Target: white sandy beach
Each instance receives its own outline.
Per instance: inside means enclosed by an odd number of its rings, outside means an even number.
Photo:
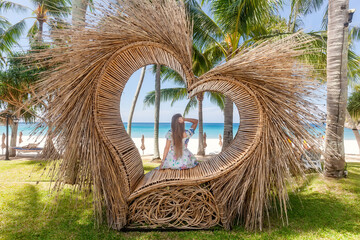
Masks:
[[[217,153],[221,151],[221,147],[219,145],[219,140],[217,139],[208,139],[206,140],[207,146],[205,150],[206,155],[212,154],[213,153]],[[345,153],[348,154],[359,154],[359,151],[356,140],[345,140]],[[144,155],[148,155],[153,153],[154,142],[153,144],[153,138],[145,138],[145,148]],[[197,153],[198,143],[198,139],[190,139],[188,146],[189,150],[193,153],[195,154]],[[160,152],[162,158],[163,149],[165,145],[165,138],[160,138],[159,140]],[[133,138],[133,140],[142,155],[142,151],[140,150],[141,142],[141,138]]]
[[[145,138],[145,148],[144,152],[140,149],[141,143],[141,138],[132,138],[139,151],[141,155],[149,155],[153,154],[154,142],[153,138]],[[220,152],[221,148],[219,145],[219,139],[206,139],[207,146],[205,150],[206,155],[216,154]],[[345,140],[345,154],[359,154],[359,151],[356,140]],[[191,152],[195,154],[197,153],[198,143],[198,139],[190,139],[188,147]],[[17,146],[23,146],[29,143],[33,143],[37,142],[35,138],[30,138],[27,136],[23,136],[23,142]],[[161,157],[162,157],[163,150],[165,145],[165,138],[159,138],[159,145]],[[43,140],[39,145],[40,148],[45,144]]]

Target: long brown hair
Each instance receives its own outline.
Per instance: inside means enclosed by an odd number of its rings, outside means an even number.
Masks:
[[[183,123],[179,123],[179,118],[183,116],[180,114],[175,114],[172,118],[171,124],[172,136],[175,153],[175,157],[178,158],[182,156],[183,141],[183,136],[185,129],[185,125],[183,121]]]

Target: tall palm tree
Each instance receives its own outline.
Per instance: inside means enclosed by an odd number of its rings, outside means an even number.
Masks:
[[[81,28],[85,26],[86,15],[87,9],[89,5],[93,4],[93,0],[72,0],[72,25],[75,27]],[[65,181],[66,183],[74,185],[76,183],[79,169],[79,165],[78,165],[77,161],[72,161],[74,165],[70,167],[69,166],[68,171],[65,175]],[[51,133],[50,131],[48,135],[50,145],[51,147],[52,140]],[[51,149],[49,152],[51,153]]]
[[[1,6],[3,10],[8,10],[12,8],[15,8],[19,10],[31,12],[31,16],[25,18],[17,23],[24,23],[28,19],[34,19],[33,23],[27,34],[29,38],[32,42],[37,44],[41,44],[43,40],[44,24],[50,25],[52,22],[56,22],[68,16],[71,10],[70,6],[71,2],[70,0],[29,0],[34,4],[34,9],[9,1],[3,1]],[[24,29],[21,29],[22,34]]]
[[[72,0],[72,25],[75,26],[83,25],[85,24],[86,16],[86,12],[89,5],[91,6],[93,3],[93,1],[91,0]]]
[[[160,103],[161,91],[160,93],[161,88],[160,73],[161,69],[161,65],[157,64],[156,67],[155,87],[155,96],[154,103],[155,107],[154,124],[154,147],[153,160],[159,160],[161,159],[160,155],[159,146],[159,127],[160,107]]]
[[[140,77],[138,84],[133,100],[130,110],[127,125],[127,132],[130,137],[131,137],[132,120],[134,112],[138,98],[143,82],[146,70],[146,66],[145,65],[142,69]]]
[[[344,142],[343,138],[344,134],[344,128],[347,97],[347,80],[348,36],[348,26],[344,25],[348,20],[349,0],[329,0],[328,13],[327,58],[327,122],[326,131],[325,150],[330,150],[335,151],[335,153],[325,157],[325,170],[324,174],[329,177],[340,178],[345,176],[345,163]]]
[[[205,45],[212,45],[217,46],[222,53],[224,59],[229,60],[237,53],[237,50],[241,45],[246,46],[247,40],[253,37],[260,36],[266,32],[265,23],[270,18],[275,15],[277,8],[281,6],[282,1],[276,0],[224,0],[202,1],[202,3],[209,2],[210,11],[213,16],[213,19],[205,13],[197,2],[189,0],[187,2],[190,15],[194,24],[194,34],[193,38],[195,44],[201,47]],[[224,119],[224,133],[223,150],[229,145],[233,137],[233,104],[230,98],[225,98]]]

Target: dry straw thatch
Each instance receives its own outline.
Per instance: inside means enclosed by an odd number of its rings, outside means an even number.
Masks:
[[[121,1],[117,4],[99,6],[85,28],[60,30],[51,34],[58,40],[55,48],[36,53],[36,58],[53,69],[45,74],[37,87],[45,98],[50,94],[56,96],[49,106],[48,118],[54,124],[51,133],[62,156],[62,161],[58,166],[56,188],[60,188],[69,176],[74,176],[78,189],[91,188],[94,195],[97,217],[101,219],[102,208],[106,209],[107,222],[114,230],[126,227],[152,227],[207,228],[220,224],[229,229],[237,218],[249,229],[262,228],[264,218],[276,201],[282,215],[286,213],[287,192],[286,187],[287,180],[303,174],[300,156],[304,151],[302,147],[303,140],[318,150],[321,144],[314,135],[313,123],[320,123],[319,110],[308,99],[317,85],[309,78],[311,71],[296,59],[304,53],[304,47],[310,40],[299,34],[275,41],[268,41],[242,51],[230,60],[218,66],[200,78],[195,78],[191,70],[192,29],[182,1],[142,0],[138,1]],[[133,72],[147,64],[159,64],[169,66],[181,74],[186,80],[190,96],[206,91],[218,91],[230,97],[237,106],[241,120],[240,127],[232,145],[218,155],[194,168],[186,170],[153,170],[145,176],[139,152],[123,126],[120,114],[120,98],[126,83]]]

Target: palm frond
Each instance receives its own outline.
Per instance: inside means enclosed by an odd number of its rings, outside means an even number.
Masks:
[[[349,36],[349,41],[359,41],[360,39],[360,27],[353,27],[350,29]]]
[[[197,102],[196,97],[192,97],[189,101],[185,107],[183,114],[183,116],[186,116],[190,111],[191,110],[197,107],[198,101]]]
[[[171,81],[175,84],[179,86],[186,86],[186,82],[185,81],[181,76],[181,75],[174,70],[166,66],[163,66],[162,64],[160,74],[162,81],[163,82],[167,81]],[[151,69],[153,74],[157,73],[156,72],[157,65],[153,65],[153,66]]]
[[[198,46],[201,50],[205,45],[212,44],[219,44],[225,36],[221,29],[213,19],[204,12],[199,4],[195,1],[186,1],[186,4],[190,17],[193,22],[193,40],[194,44]]]
[[[276,12],[278,8],[282,7],[282,1],[272,0],[235,0],[231,1],[225,0],[216,0],[210,2],[211,10],[214,15],[215,20],[224,32],[231,34],[233,33],[237,33],[242,36],[249,36],[253,31],[249,26],[258,26],[252,29],[258,29],[263,23],[263,21],[267,19]]]
[[[322,30],[327,30],[328,22],[328,5],[327,5],[323,15],[321,27]]]
[[[164,102],[169,101],[171,101],[171,105],[173,105],[175,101],[186,99],[187,95],[187,89],[185,88],[165,88],[160,90],[160,101]],[[147,107],[155,104],[155,91],[150,91],[152,92],[148,92],[145,97],[143,103],[144,103],[144,107]]]
[[[71,12],[71,1],[69,0],[30,0],[32,1],[34,5],[40,5],[44,6],[45,9],[46,7],[47,15],[58,18],[63,18],[68,16]]]
[[[325,1],[323,0],[297,0],[295,1],[299,3],[299,11],[303,16],[310,14],[319,10],[322,6]],[[293,2],[295,2],[294,0]]]
[[[21,36],[25,29],[26,25],[25,20],[23,20],[9,27],[6,31],[1,34],[0,39],[0,51],[3,52],[11,53],[11,48],[15,45],[17,44],[17,40],[20,39]]]
[[[32,26],[29,30],[27,34],[28,39],[29,37],[30,42],[32,42],[35,38],[39,31],[39,29],[37,21],[35,21]]]
[[[0,10],[8,11],[9,10],[13,10],[17,12],[24,12],[28,10],[33,10],[24,5],[10,1],[6,1],[2,0],[0,2]]]
[[[214,104],[220,108],[222,112],[224,110],[225,104],[225,96],[223,94],[216,92],[206,92],[206,94],[209,98],[210,102]]]
[[[357,55],[353,50],[349,49],[348,54],[348,66],[347,64],[348,84],[352,87],[353,87],[358,84],[359,84],[360,76],[360,56]]]
[[[350,114],[350,115],[356,123],[358,123],[360,119],[360,91],[357,90],[353,92],[349,98],[348,101],[347,109]]]

